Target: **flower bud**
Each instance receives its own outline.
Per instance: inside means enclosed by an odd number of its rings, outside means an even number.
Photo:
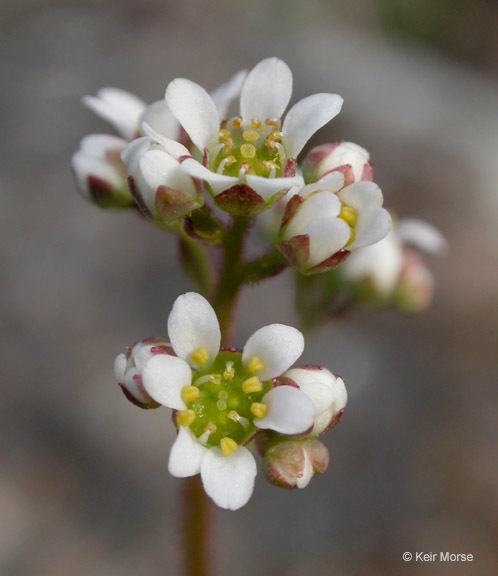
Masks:
[[[375,183],[363,181],[343,187],[344,177],[341,172],[333,171],[325,175],[317,182],[305,186],[291,198],[286,207],[280,230],[277,246],[292,266],[304,274],[313,274],[333,269],[348,256],[351,251],[377,242],[387,235],[391,227],[391,218],[388,212],[382,208],[383,198],[380,188]]]
[[[202,192],[193,179],[182,171],[178,159],[163,145],[146,136],[132,141],[123,152],[122,159],[128,170],[128,181],[131,192],[143,214],[163,224],[168,224],[179,218],[183,218],[203,204]]]
[[[114,373],[117,381],[127,399],[138,407],[145,409],[155,408],[160,407],[158,403],[154,401],[146,391],[142,383],[142,373],[146,363],[152,357],[160,354],[175,355],[171,345],[166,342],[163,338],[156,338],[152,337],[141,341],[130,347],[127,347],[126,353],[122,353],[117,356],[114,366]]]
[[[266,451],[262,463],[263,472],[267,480],[276,486],[289,489],[294,488],[303,488],[307,486],[313,476],[317,473],[321,474],[325,472],[329,461],[328,449],[319,441],[315,439],[307,439],[305,440],[279,440],[270,445]]]
[[[120,158],[120,154],[127,144],[127,141],[119,137],[102,134],[87,135],[81,142],[79,150],[72,156],[72,168],[76,184],[79,191],[85,198],[103,208],[123,208],[133,206],[135,203],[128,187],[126,176],[126,170]]]
[[[428,307],[432,300],[434,293],[434,280],[432,275],[425,263],[424,259],[421,255],[410,249],[404,249],[404,261],[397,285],[393,295],[393,299],[394,305],[402,311],[411,314],[422,312]]]
[[[305,158],[302,165],[303,175],[306,182],[315,182],[331,171],[338,171],[344,173],[345,185],[364,180],[373,181],[373,169],[372,164],[368,161],[370,156],[367,150],[356,144],[351,142],[338,141],[338,142],[323,144],[312,149]]]
[[[326,368],[314,365],[306,365],[299,367],[293,368],[284,373],[282,376],[287,382],[293,383],[310,398],[313,403],[315,410],[314,424],[312,429],[306,434],[305,438],[312,438],[320,435],[334,426],[340,419],[347,403],[347,393],[343,379],[333,374]]]

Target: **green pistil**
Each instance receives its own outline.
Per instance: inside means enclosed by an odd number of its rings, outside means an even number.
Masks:
[[[207,446],[219,446],[222,438],[229,438],[233,440],[239,445],[243,443],[255,433],[256,427],[253,422],[254,416],[251,411],[251,404],[260,402],[271,386],[270,382],[262,383],[262,390],[248,393],[243,392],[243,383],[249,379],[254,378],[255,374],[243,366],[241,360],[241,354],[237,352],[220,352],[215,361],[208,369],[197,372],[191,384],[198,387],[200,393],[197,398],[187,403],[187,409],[195,412],[195,418],[190,425],[191,430],[198,439],[204,435]]]

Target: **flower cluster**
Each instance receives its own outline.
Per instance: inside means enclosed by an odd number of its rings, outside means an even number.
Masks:
[[[170,452],[169,471],[173,476],[186,477],[200,473],[205,490],[219,507],[235,510],[246,504],[252,494],[257,468],[255,458],[246,446],[260,431],[265,431],[265,439],[260,444],[264,453],[263,464],[266,477],[275,484],[286,487],[305,487],[315,472],[323,473],[329,460],[326,448],[315,439],[337,422],[346,405],[347,397],[343,381],[325,369],[317,366],[291,367],[304,351],[304,338],[298,330],[287,325],[274,324],[261,328],[250,337],[242,350],[220,348],[221,336],[219,324],[213,309],[206,299],[196,293],[188,293],[177,298],[168,319],[168,333],[171,344],[156,338],[142,341],[118,356],[115,363],[115,375],[127,398],[140,407],[155,407],[162,405],[172,409],[178,430],[178,436]],[[297,450],[302,456],[297,463],[291,453]]]

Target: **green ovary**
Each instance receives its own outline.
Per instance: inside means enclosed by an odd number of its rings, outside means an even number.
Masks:
[[[271,387],[271,382],[261,383],[261,390],[249,393],[243,392],[242,385],[249,379],[254,379],[255,374],[241,364],[241,353],[230,351],[220,352],[212,365],[207,369],[196,372],[191,384],[199,389],[199,396],[195,399],[186,403],[188,410],[195,412],[195,418],[189,427],[197,438],[204,436],[206,446],[218,446],[223,438],[230,438],[239,445],[244,443],[253,435],[257,428],[253,422],[254,416],[251,412],[251,405],[256,402],[260,403],[262,398]]]

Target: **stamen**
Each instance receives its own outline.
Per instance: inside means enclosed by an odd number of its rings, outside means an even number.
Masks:
[[[236,162],[235,156],[231,155],[229,156],[228,156],[222,160],[221,161],[218,166],[217,171],[218,174],[222,174],[225,168]]]
[[[284,165],[286,159],[286,155],[285,150],[282,144],[278,142],[274,142],[274,146],[276,147],[278,152],[279,158],[281,164]]]
[[[249,171],[251,167],[247,162],[243,162],[240,167],[239,170],[238,177],[241,181],[244,178],[245,174]]]
[[[240,117],[235,117],[233,120],[233,126],[237,128],[240,128],[242,125],[242,117],[238,116]]]
[[[233,362],[231,361],[227,361],[225,370],[223,374],[223,377],[227,380],[231,381],[233,378],[235,374],[235,370],[233,366]]]
[[[251,123],[252,127],[260,131],[263,135],[264,131],[264,130],[261,122],[257,118],[253,118],[252,120],[251,118]]]
[[[177,417],[178,422],[181,426],[188,427],[192,424],[196,417],[196,415],[194,411],[190,409],[186,410],[183,410],[178,412]]]
[[[200,392],[198,388],[195,386],[190,386],[192,385],[188,386],[184,386],[181,390],[181,395],[182,399],[185,403],[190,402],[200,397]]]
[[[215,433],[217,429],[217,428],[216,424],[210,421],[206,426],[204,430],[204,432]]]
[[[351,207],[346,205],[342,205],[339,215],[339,218],[343,219],[350,227],[353,227],[356,223],[356,215],[354,209]]]
[[[210,379],[213,383],[217,385],[221,384],[221,375],[217,374],[213,374],[215,375],[211,375]]]
[[[244,393],[248,394],[256,392],[260,392],[263,388],[262,384],[257,376],[253,376],[245,380],[242,384],[242,389]]]
[[[353,228],[351,228],[350,231],[350,236],[348,241],[345,246],[347,247],[348,246],[353,243],[353,242],[355,239],[355,233]]]
[[[230,137],[230,131],[226,129],[221,129],[219,132],[219,136],[221,140],[225,140]]]
[[[263,163],[266,169],[268,170],[269,174],[269,178],[275,178],[276,174],[277,165],[273,162],[268,160]]]
[[[238,447],[237,443],[232,439],[228,437],[225,437],[220,440],[220,448],[224,456],[227,456],[234,452]]]
[[[205,375],[203,376],[202,376],[195,381],[196,386],[199,386],[207,382],[212,381],[215,376],[216,375]]]
[[[231,410],[228,414],[227,417],[234,421],[235,422],[239,423],[245,429],[249,428],[250,423],[248,419],[239,415],[235,410]]]
[[[247,130],[243,132],[242,137],[246,142],[255,142],[259,139],[259,135],[256,131],[252,130]]]
[[[197,364],[201,365],[205,364],[208,360],[209,359],[209,355],[207,349],[204,347],[200,347],[192,352],[190,356],[193,361]]]
[[[241,155],[245,158],[249,158],[247,159],[254,158],[256,155],[256,149],[254,145],[250,144],[243,144],[240,148]]]
[[[262,403],[255,402],[251,404],[250,410],[253,415],[257,418],[260,419],[264,417],[267,412],[268,408],[268,406]]]
[[[265,124],[270,127],[273,127],[277,125],[278,124],[278,120],[270,118],[266,118],[265,120]]]
[[[256,356],[252,356],[249,361],[247,365],[248,370],[253,373],[258,372],[264,368],[264,366],[260,359]]]

